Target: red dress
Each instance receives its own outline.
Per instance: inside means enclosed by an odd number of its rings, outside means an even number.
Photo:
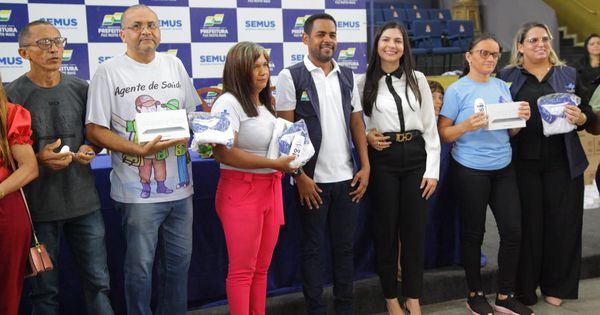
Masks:
[[[30,245],[31,227],[25,206],[18,191],[6,195],[0,202],[0,314],[5,315],[17,314],[19,306],[25,268],[28,257],[28,249]],[[7,104],[8,112],[7,116],[8,142],[10,146],[17,144],[33,144],[30,138],[32,133],[30,113],[20,105]],[[0,160],[0,182],[4,181],[11,173],[10,162]]]

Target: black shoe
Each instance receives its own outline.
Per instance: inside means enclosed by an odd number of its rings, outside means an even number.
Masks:
[[[503,300],[498,299],[498,296],[496,297],[494,309],[501,313],[515,315],[531,315],[535,313],[528,307],[522,304],[519,300],[514,297],[514,294],[509,294],[507,298]]]
[[[473,315],[486,315],[493,314],[493,308],[491,307],[483,293],[484,292],[477,292],[473,297],[469,296],[467,300],[467,309],[472,312]]]

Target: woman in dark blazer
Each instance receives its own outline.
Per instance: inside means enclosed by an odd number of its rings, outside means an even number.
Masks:
[[[514,41],[509,65],[498,73],[497,77],[509,83],[512,96],[515,101],[527,101],[531,107],[531,117],[521,132],[512,139],[513,151],[513,160],[516,170],[522,210],[522,240],[517,290],[518,296],[524,304],[532,305],[537,302],[536,289],[539,285],[546,302],[559,307],[564,299],[576,299],[578,295],[578,286],[581,257],[581,239],[583,208],[583,173],[588,164],[576,131],[545,137],[543,133],[541,116],[537,107],[537,98],[552,93],[578,93],[577,71],[559,60],[551,45],[552,36],[547,26],[541,23],[527,23],[517,32]],[[580,130],[595,122],[595,116],[588,104],[583,103],[578,106],[567,105],[565,110],[566,118]]]

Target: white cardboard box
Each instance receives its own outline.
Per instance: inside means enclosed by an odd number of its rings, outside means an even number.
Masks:
[[[171,110],[136,114],[136,129],[139,143],[152,141],[156,136],[161,135],[163,140],[191,137],[190,136],[189,126],[185,109],[179,110]]]
[[[518,116],[519,112],[519,106],[521,102],[507,102],[509,103],[489,104],[486,105],[486,109],[488,117],[488,130],[495,130],[515,128],[521,128],[526,126],[526,121]]]

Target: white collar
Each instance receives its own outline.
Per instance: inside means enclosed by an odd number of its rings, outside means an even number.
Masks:
[[[305,55],[303,61],[305,66],[309,72],[311,72],[317,69],[322,69],[313,64],[311,60],[308,57],[308,55]],[[333,64],[333,68],[331,72],[340,72],[340,69],[338,64],[334,59],[330,59]]]

